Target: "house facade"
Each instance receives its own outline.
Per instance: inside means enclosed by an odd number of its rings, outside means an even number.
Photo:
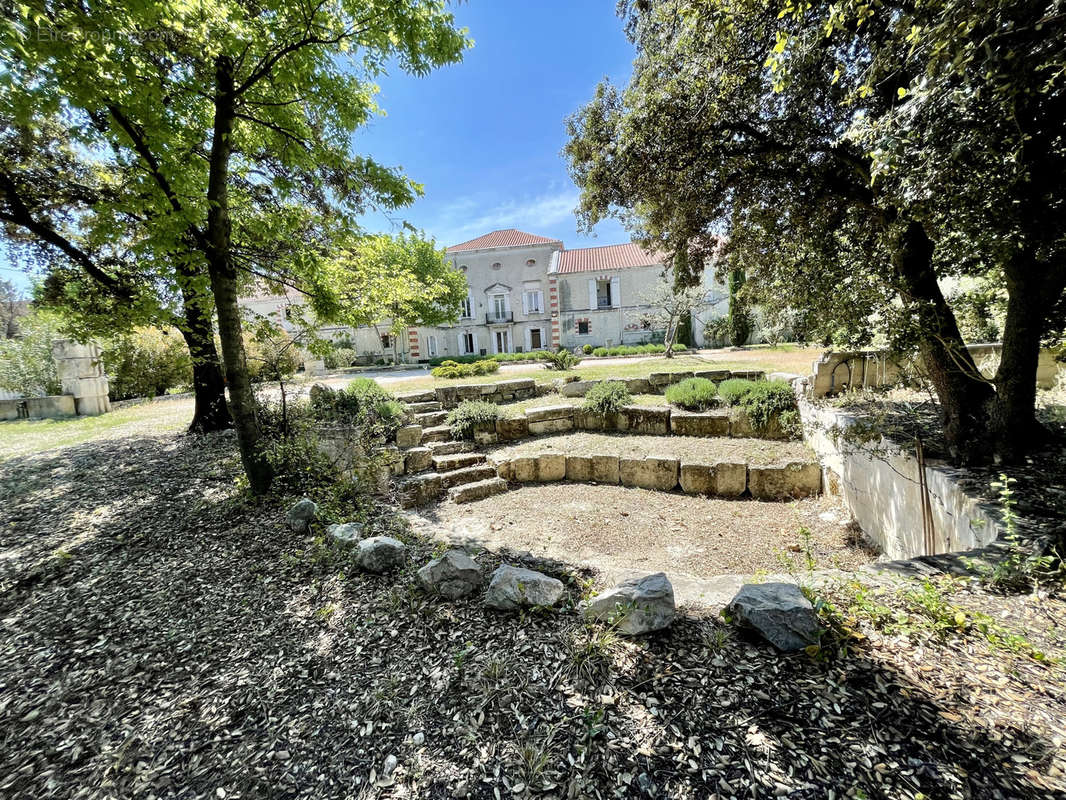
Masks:
[[[348,340],[359,353],[403,361],[421,361],[459,356],[522,352],[537,350],[639,344],[661,340],[663,331],[651,320],[652,310],[644,301],[664,272],[662,260],[633,243],[567,250],[562,241],[513,229],[495,231],[447,248],[447,258],[466,278],[468,290],[458,321],[452,326],[413,326],[397,339],[389,335],[387,324],[376,328],[324,328],[322,333],[336,340]],[[725,313],[725,293],[709,274],[705,276],[709,307],[692,325],[699,345],[705,319]],[[241,300],[251,311],[285,320],[282,306],[293,298],[263,296]]]

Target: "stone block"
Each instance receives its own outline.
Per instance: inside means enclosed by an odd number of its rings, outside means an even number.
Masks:
[[[544,607],[553,606],[562,596],[564,589],[562,582],[539,572],[502,564],[492,575],[484,601],[487,606],[500,610],[511,611],[523,607],[539,606]]]
[[[596,596],[580,607],[584,615],[612,623],[622,635],[636,636],[668,627],[677,615],[672,585],[666,575],[661,572],[642,577],[632,578]]]
[[[9,399],[5,400],[0,400],[0,420],[13,420],[19,418],[19,408],[23,401],[22,399]]]
[[[491,401],[493,398],[488,395],[496,395],[500,393],[498,384],[484,384],[480,386],[480,393],[483,399]]]
[[[572,419],[574,412],[574,406],[567,404],[557,405],[526,409],[525,415],[529,423],[566,418]]]
[[[511,481],[515,480],[513,461],[506,459],[498,459],[490,457],[489,461],[495,468],[499,477],[507,481]]]
[[[646,394],[651,392],[652,387],[650,381],[645,378],[630,378],[623,381],[631,394]]]
[[[524,390],[533,390],[536,386],[534,379],[509,379],[511,380],[498,381],[495,385],[500,393],[512,393]]]
[[[622,485],[665,491],[673,490],[678,485],[679,463],[677,459],[656,457],[634,458],[621,457],[619,461],[619,477]]]
[[[542,482],[562,480],[566,477],[566,458],[564,454],[558,453],[541,453],[536,456],[536,468],[537,480]]]
[[[61,380],[69,378],[85,378],[100,377],[102,373],[102,364],[98,358],[74,358],[57,361],[56,365],[57,375]]]
[[[497,443],[498,439],[495,421],[476,423],[473,428],[473,438],[476,444],[481,445],[489,445]]]
[[[671,410],[670,423],[671,432],[678,435],[702,437],[729,436],[730,427],[730,419],[728,412],[690,412]]]
[[[400,487],[400,499],[402,507],[407,508],[421,506],[436,501],[440,496],[443,490],[443,485],[441,476],[435,472],[425,475],[419,476],[403,483]]]
[[[406,403],[420,403],[437,401],[436,395],[433,389],[396,394],[396,399],[401,402]]]
[[[529,435],[528,424],[525,416],[521,416],[513,418],[498,419],[495,424],[497,436],[500,441],[510,441],[524,438]]]
[[[603,430],[606,426],[606,420],[605,415],[594,412],[586,411],[580,408],[576,408],[574,414],[574,428],[580,430]]]
[[[97,344],[92,342],[86,344],[82,344],[69,339],[59,339],[52,342],[52,353],[53,357],[57,362],[63,360],[81,358],[99,359],[101,351]]]
[[[482,392],[482,385],[476,384],[465,384],[454,387],[456,391],[456,396],[459,401],[471,399],[480,399]]]
[[[506,491],[508,487],[507,482],[498,477],[494,477],[472,483],[468,483],[453,487],[448,490],[449,499],[456,504],[476,501]]]
[[[684,492],[692,494],[703,494],[721,497],[738,497],[744,494],[747,484],[747,465],[743,463],[717,462],[711,464],[689,463],[680,464],[680,486]]]
[[[797,585],[782,583],[766,583],[762,584],[745,584],[725,608],[725,614],[738,623],[752,628],[779,650],[786,652],[801,650],[809,646],[818,644],[821,631],[817,616],[810,602]]]
[[[574,428],[574,420],[572,416],[570,417],[550,419],[536,422],[532,421],[528,421],[528,428],[530,435],[541,435],[571,430]]]
[[[669,373],[669,383],[671,384],[678,383],[684,380],[694,377],[694,371],[678,371],[676,372]]]
[[[76,413],[80,416],[96,416],[111,412],[111,406],[110,401],[107,395],[100,395],[77,398],[74,399]]]
[[[109,391],[108,379],[104,377],[94,377],[90,378],[67,378],[62,380],[63,393],[79,398],[84,397],[107,396]]]
[[[736,438],[753,437],[754,433],[746,409],[735,408],[730,411],[730,419],[729,436]]]
[[[817,462],[791,462],[786,464],[763,466],[750,466],[748,470],[748,488],[753,498],[763,500],[776,500],[798,498],[818,495],[821,490],[821,468]]]
[[[601,382],[597,380],[585,380],[583,381],[576,381],[563,384],[559,390],[560,394],[565,397],[581,397],[585,395],[589,389]]]
[[[659,390],[671,383],[671,373],[665,372],[656,372],[650,374],[647,379],[651,386]]]
[[[523,456],[511,460],[511,469],[512,479],[517,482],[523,483],[535,481],[537,473],[536,458]]]
[[[29,419],[49,419],[75,416],[77,412],[75,398],[69,395],[55,395],[51,396],[26,398],[24,401]],[[106,395],[102,401],[107,402]]]
[[[625,406],[619,414],[616,429],[635,433],[658,434],[669,434],[671,411],[669,407],[659,407]]]
[[[435,398],[443,407],[448,408],[454,407],[458,402],[457,386],[442,386],[435,389]]]
[[[423,430],[421,425],[409,425],[398,428],[396,432],[396,444],[401,448],[407,448],[418,447],[422,441],[422,434]]]
[[[619,484],[619,457],[611,455],[578,456],[568,455],[566,459],[566,479],[570,481],[585,482],[594,482],[608,484]]]
[[[414,447],[407,450],[404,455],[405,471],[409,474],[421,472],[430,468],[432,464],[433,451],[427,447]]]
[[[730,370],[724,369],[712,370],[694,371],[694,377],[707,379],[717,383],[730,378],[731,374]]]

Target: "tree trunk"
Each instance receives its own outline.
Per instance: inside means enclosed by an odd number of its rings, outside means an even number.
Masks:
[[[211,299],[190,286],[183,285],[184,324],[180,328],[190,352],[193,367],[194,415],[188,429],[189,433],[204,433],[228,429],[234,426],[226,402],[225,387],[220,360],[215,344],[209,303]]]
[[[228,170],[231,153],[231,138],[235,116],[233,62],[227,55],[216,58],[216,91],[212,146],[210,155],[207,199],[209,204],[206,237],[207,241],[206,256],[215,303],[229,391],[230,409],[237,433],[242,463],[253,493],[259,495],[268,492],[273,477],[271,468],[258,449],[260,435],[253,389],[248,375],[238,300],[236,269],[231,258],[231,225],[228,206]]]
[[[959,464],[975,464],[989,461],[991,453],[988,438],[988,405],[995,395],[990,383],[982,379],[961,335],[956,320],[941,291],[932,266],[933,244],[921,223],[912,220],[902,222],[894,244],[892,261],[904,298],[916,317],[921,362],[940,402],[946,444],[953,460]]]
[[[1066,269],[1056,269],[1051,265],[1033,263],[1024,250],[1015,261],[1005,267],[1008,296],[1003,335],[1001,360],[994,379],[997,394],[990,404],[989,413],[997,460],[1007,463],[1017,463],[1044,439],[1044,433],[1035,416],[1036,380],[1041,340],[1048,312],[1062,294]]]

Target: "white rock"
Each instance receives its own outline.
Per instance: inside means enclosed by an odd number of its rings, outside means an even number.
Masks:
[[[515,610],[523,606],[538,606],[549,607],[555,604],[562,596],[564,588],[561,581],[532,570],[502,565],[493,574],[485,598],[485,605],[500,610]]]
[[[326,533],[329,540],[334,544],[343,548],[348,548],[352,547],[363,538],[364,524],[355,522],[331,525],[328,527]]]
[[[660,572],[651,575],[630,579],[598,595],[581,608],[587,616],[609,621],[616,625],[619,633],[626,635],[638,635],[668,627],[677,615],[673,588],[665,573]]]
[[[356,546],[355,561],[362,569],[376,573],[383,573],[402,566],[406,552],[406,546],[401,542],[391,537],[383,536],[375,536],[360,541]]]
[[[462,551],[453,549],[446,552],[442,557],[434,559],[418,570],[418,580],[427,591],[449,599],[461,597],[476,591],[482,585],[482,577],[477,564]]]
[[[781,651],[795,651],[818,643],[821,629],[813,607],[797,585],[788,583],[745,584],[725,609],[725,613],[739,622],[755,629],[768,641]]]
[[[303,498],[291,507],[287,515],[287,521],[290,529],[298,533],[304,533],[308,531],[311,522],[314,518],[318,509],[317,504],[307,498]]]

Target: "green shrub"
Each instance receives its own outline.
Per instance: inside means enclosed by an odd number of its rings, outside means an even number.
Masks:
[[[455,438],[472,438],[474,426],[483,423],[493,423],[502,416],[499,407],[492,402],[480,400],[468,400],[461,403],[449,413],[446,421]]]
[[[775,418],[786,412],[796,411],[797,405],[794,392],[789,382],[778,380],[773,381],[758,381],[753,383],[753,387],[744,395],[742,403],[747,412],[753,430],[760,432],[768,429]]]
[[[487,359],[499,362],[534,361],[542,360],[549,354],[545,349],[518,353],[499,353],[486,356],[476,355],[462,355],[443,357],[445,356],[430,358],[427,363],[431,367],[440,366],[447,362],[462,364],[468,364]]]
[[[172,388],[187,387],[192,384],[192,362],[186,345],[179,331],[175,329],[139,328],[129,334],[117,337],[103,347],[103,362],[109,381],[109,395],[113,401],[165,395]]]
[[[356,350],[349,348],[337,348],[328,353],[324,358],[325,366],[330,369],[342,369],[350,367],[356,362],[358,355]]]
[[[673,345],[673,352],[685,352],[688,348],[686,344],[678,342]]]
[[[592,355],[596,357],[603,357],[608,355],[608,349],[605,347],[597,347],[592,350]]]
[[[590,344],[584,344],[582,348],[582,352],[586,355],[592,354],[593,350],[593,346]]]
[[[342,390],[334,390],[319,384],[312,388],[310,406],[314,418],[320,421],[363,428],[371,435],[388,435],[404,422],[405,409],[402,403],[396,401],[394,396],[370,378],[357,378]]]
[[[689,410],[704,410],[716,406],[718,402],[717,391],[714,383],[707,379],[693,377],[668,386],[665,392],[665,397],[670,404]]]
[[[590,388],[584,397],[583,410],[601,414],[613,413],[618,411],[624,406],[630,403],[631,396],[626,384],[620,381],[603,381]]]
[[[28,396],[55,395],[60,393],[61,386],[52,354],[52,341],[62,337],[60,317],[52,313],[35,310],[19,320],[19,331],[16,337],[8,339],[0,339],[0,389]]]
[[[564,371],[569,371],[578,363],[579,359],[572,353],[568,350],[563,349],[556,352],[547,354],[546,363],[546,367],[551,370]]]
[[[437,367],[431,370],[431,374],[436,378],[447,379],[453,379],[462,378],[493,373],[498,371],[500,362],[492,359],[484,359],[472,362],[461,363],[451,360],[445,360]]]
[[[747,379],[730,379],[722,381],[718,388],[718,394],[724,404],[731,406],[741,405],[746,396],[752,389],[755,385],[755,382]]]

